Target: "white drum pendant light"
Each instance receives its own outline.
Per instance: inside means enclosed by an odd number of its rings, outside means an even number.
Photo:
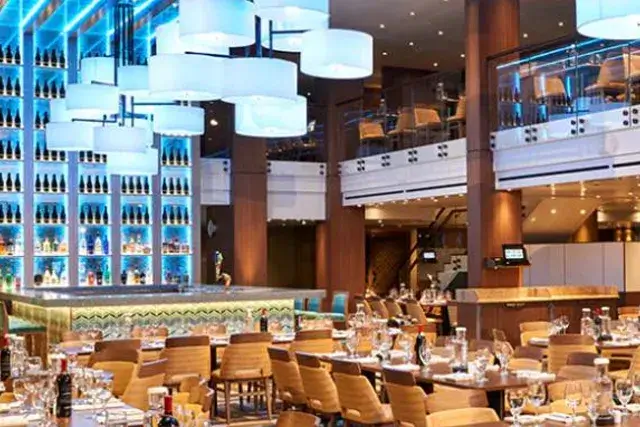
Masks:
[[[94,127],[94,152],[101,154],[107,154],[110,159],[111,154],[116,153],[130,154],[133,153],[144,153],[146,149],[153,137],[150,131],[147,127],[109,126],[103,127]],[[141,121],[143,120],[136,120],[136,122]]]
[[[152,56],[149,60],[149,85],[151,97],[189,101],[211,101],[220,99],[222,92],[225,59],[202,55],[184,54],[166,54]]]
[[[179,15],[181,40],[185,43],[199,45],[207,45],[227,47],[238,47],[252,45],[255,41],[255,11],[254,4],[246,0],[180,0]]]
[[[51,150],[70,151],[92,151],[94,148],[94,131],[95,125],[87,122],[50,122],[46,125],[45,134],[47,148]]]
[[[66,100],[66,108],[73,117],[92,117],[96,116],[117,114],[119,111],[119,93],[117,87],[108,85],[92,84],[68,84]]]
[[[236,104],[271,104],[294,103],[297,98],[297,65],[292,62],[279,59],[260,57],[256,58],[237,58],[226,61],[224,74],[225,80],[223,95],[223,101]]]
[[[274,50],[288,52],[297,53],[301,51],[302,45],[302,37],[303,33],[277,34],[273,34],[271,38],[269,32],[269,23],[271,22],[271,30],[275,32],[278,31],[297,31],[304,30],[327,29],[329,26],[329,17],[321,15],[319,19],[315,18],[291,21],[271,21],[264,19],[261,23],[262,45],[267,48],[270,48],[270,43],[272,42]]]
[[[317,77],[331,79],[354,79],[365,78],[373,74],[373,39],[369,34],[351,30],[329,29],[327,30],[317,30],[305,32],[302,37],[301,63],[301,71],[305,74]]]
[[[142,153],[109,153],[107,161],[107,173],[111,175],[158,175],[159,159],[158,149],[147,147]]]
[[[328,19],[329,15],[329,0],[255,0],[256,12],[262,19],[283,22],[294,22],[296,21],[303,22],[307,20],[317,20]]]
[[[180,35],[179,23],[175,20],[156,27],[156,55],[169,54],[180,54],[188,52],[195,53],[202,53],[222,55],[229,55],[229,47],[207,45],[190,43],[181,40]]]
[[[89,57],[81,59],[80,72],[80,82],[85,84],[96,83],[114,84],[115,75],[114,71],[115,67],[114,59],[109,57]]]
[[[636,0],[576,0],[576,17],[577,29],[579,33],[589,37],[596,38],[616,40],[635,40],[640,38],[640,1]]]
[[[238,134],[247,136],[256,137],[276,138],[301,136],[307,134],[307,101],[305,97],[298,96],[296,102],[290,104],[272,105],[236,105],[235,110],[235,130]]]
[[[159,134],[171,136],[194,136],[204,134],[204,109],[199,107],[193,107],[173,105],[169,106],[159,106],[154,109],[153,131]]]
[[[125,66],[118,67],[118,86],[121,94],[128,96],[141,97],[145,97],[149,95],[149,74],[147,66],[139,65],[129,65]]]

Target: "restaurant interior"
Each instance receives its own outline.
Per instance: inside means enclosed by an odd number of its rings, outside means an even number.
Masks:
[[[640,426],[640,145],[640,2],[634,0],[46,0],[2,0],[0,8],[0,426],[212,427],[216,426],[356,427]]]

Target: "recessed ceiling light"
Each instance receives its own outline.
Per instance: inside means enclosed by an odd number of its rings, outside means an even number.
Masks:
[[[379,27],[380,29],[384,29],[385,28],[385,24],[380,24]]]
[[[311,96],[311,92],[307,92],[307,96]]]
[[[440,65],[436,62],[434,62],[433,65],[434,67],[438,67]],[[640,187],[640,184],[638,184],[639,185]]]
[[[408,46],[414,46],[414,42],[412,41],[411,40],[408,44],[410,45]]]
[[[438,30],[437,34],[440,36],[441,36],[445,33],[441,30]]]
[[[383,56],[387,56],[388,54],[388,52],[384,51],[382,53]]]
[[[528,38],[528,33],[523,33],[523,38]]]
[[[580,212],[581,215],[585,215],[586,214],[586,210],[585,209],[581,209]]]
[[[210,121],[210,125],[213,126],[217,126],[219,124],[216,119],[211,119]]]
[[[599,199],[602,197],[599,195],[594,196],[597,198],[595,199]]]
[[[536,221],[536,217],[532,217],[530,220],[532,221],[530,222],[535,222]]]
[[[556,214],[557,212],[558,211],[554,208],[550,210],[551,215],[552,214]]]
[[[417,14],[413,11],[412,11],[408,14],[411,16],[415,16]]]
[[[564,26],[564,22],[563,21],[559,21],[558,24],[559,27],[563,27]]]
[[[461,53],[460,56],[461,58],[465,58],[467,56],[463,53]]]

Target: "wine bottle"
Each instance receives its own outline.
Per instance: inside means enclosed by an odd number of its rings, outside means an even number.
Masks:
[[[166,149],[163,149],[162,152],[161,164],[163,165],[167,165],[167,158]]]
[[[45,66],[50,66],[50,60],[48,51],[45,48],[42,58],[42,65]]]
[[[40,117],[39,112],[36,112],[35,121],[34,119],[35,128],[38,129],[41,127],[42,122]]]
[[[45,98],[49,98],[50,96],[50,91],[49,87],[48,82],[45,81],[42,90],[42,96]]]
[[[167,208],[165,207],[163,208],[162,217],[162,222],[163,224],[167,224],[168,223]]]
[[[139,175],[136,179],[136,193],[138,194],[142,194],[143,192],[143,188],[141,178]]]
[[[61,98],[65,98],[66,94],[66,90],[65,87],[64,82],[61,82],[60,87],[58,93],[59,91],[59,97]]]
[[[109,193],[109,188],[108,181],[106,176],[104,176],[103,179],[102,186],[102,190],[105,194]]]
[[[21,128],[21,118],[19,110],[17,110],[13,122],[14,123],[14,127],[19,128]]]
[[[167,178],[163,177],[162,186],[162,194],[164,195],[168,194],[168,188],[167,184],[166,179]]]
[[[59,188],[61,193],[65,193],[66,191],[66,181],[64,175],[61,175],[60,180]]]
[[[0,224],[2,224],[6,223],[4,207],[4,205],[0,205]]]
[[[42,63],[42,59],[41,55],[40,50],[39,48],[36,49],[35,60],[35,64],[36,66],[40,66]]]
[[[64,53],[64,51],[61,51],[58,60],[58,66],[61,68],[66,68],[66,61]]]
[[[51,85],[50,94],[51,94],[51,98],[55,98],[54,99],[58,97],[58,91],[57,84],[54,80]]]
[[[175,193],[179,195],[183,194],[183,190],[181,181],[183,180],[180,178],[176,178]]]
[[[50,121],[49,114],[46,110],[43,115],[43,129]],[[59,157],[56,159],[59,160]]]
[[[6,191],[5,186],[5,182],[2,173],[0,173],[0,192],[2,192]]]
[[[4,335],[0,341],[2,348],[0,351],[0,380],[5,381],[11,377],[11,351],[9,345],[8,338]]]
[[[171,207],[169,209],[169,222],[170,224],[174,224],[175,222],[175,208]]]
[[[57,67],[59,66],[58,61],[56,50],[54,49],[51,54],[50,59],[50,65],[53,67]]]
[[[175,158],[174,151],[172,148],[169,153],[168,164],[170,165],[174,165],[175,163]]]
[[[21,187],[20,174],[18,173],[16,173],[16,175],[14,183],[14,187],[16,192],[21,192]]]
[[[41,159],[41,155],[40,144],[36,143],[35,149],[35,153],[34,156],[36,161],[42,160]]]
[[[183,222],[182,210],[181,207],[176,207],[176,223],[178,224],[182,224]]]
[[[50,217],[49,208],[48,206],[44,206],[43,218],[43,222],[46,224],[50,223]]]
[[[426,338],[423,332],[424,326],[422,325],[418,325],[418,335],[417,333],[414,349],[415,356],[419,366],[427,366],[427,362],[423,358],[423,354],[422,350],[423,346],[428,345]]]
[[[16,141],[14,151],[14,158],[17,160],[21,160],[21,151],[20,142],[18,141]]]
[[[121,193],[123,194],[127,194],[127,188],[126,177],[123,176],[121,179]]]
[[[10,45],[7,45],[4,55],[4,62],[8,64],[14,63],[13,62],[13,55],[12,50]]]
[[[58,183],[56,175],[54,174],[52,178],[51,185],[51,192],[56,193],[58,192]]]
[[[44,177],[42,186],[42,190],[45,192],[49,192],[50,188],[50,186],[48,176],[47,174],[44,174]]]
[[[80,212],[79,216],[79,220],[80,224],[84,224],[86,222],[86,218],[85,209],[81,209]]]
[[[121,220],[122,224],[128,224],[128,220],[127,207],[125,206],[123,206],[121,213]]]
[[[126,285],[127,283],[127,272],[124,270],[122,270],[122,272],[120,276],[120,279],[121,285]]]
[[[148,177],[145,177],[144,180],[144,194],[150,194],[150,190],[149,181]]]
[[[188,210],[187,206],[186,208],[185,206],[184,211],[183,218],[184,224],[190,224],[190,220]]]
[[[84,177],[82,176],[80,176],[79,185],[79,189],[80,193],[84,193],[85,191],[85,186]]]
[[[21,95],[21,87],[20,82],[18,78],[16,78],[16,81],[14,87],[14,95],[18,97],[22,96]]]
[[[54,205],[51,217],[51,220],[53,224],[58,224],[59,222],[59,216],[58,212],[57,205]]]
[[[14,217],[15,218],[15,222],[19,224],[22,223],[22,219],[20,207],[21,206],[17,205]]]
[[[42,160],[45,161],[50,161],[50,152],[45,142],[43,145]]]
[[[14,94],[12,81],[10,77],[7,77],[5,88],[5,92],[7,96],[11,96]]]
[[[148,225],[149,223],[150,225],[150,221],[149,208],[145,209],[144,218],[144,223]]]
[[[96,271],[96,283],[99,287],[100,286],[103,284],[103,273],[99,265]]]
[[[139,224],[143,224],[143,219],[142,208],[140,207],[137,208],[136,219],[136,223]]]
[[[172,411],[172,396],[167,394],[164,398],[164,413],[158,422],[157,427],[175,427],[179,426],[178,420],[173,416]]]
[[[188,180],[189,179],[185,178],[183,187],[183,191],[185,195],[189,195],[190,193],[189,187]]]
[[[13,210],[11,205],[7,205],[6,220],[6,222],[10,224],[13,223],[14,223],[14,215]]]
[[[0,95],[6,95],[5,87],[4,82],[1,76],[0,77]]]
[[[56,387],[57,391],[56,404],[56,415],[57,419],[67,419],[71,418],[72,406],[72,378],[68,371],[68,360],[65,358],[61,358],[61,370],[56,379]]]
[[[63,205],[62,207],[61,205],[60,210],[60,223],[62,224],[66,224],[66,213]]]
[[[134,194],[135,189],[133,177],[130,176],[129,178],[128,187],[128,194]]]
[[[175,189],[173,177],[170,177],[169,179],[168,192],[170,193],[167,193],[171,195],[175,194]]]
[[[10,173],[7,174],[6,187],[6,191],[10,192],[14,191],[13,182],[13,180]]]
[[[20,63],[21,65],[21,56],[19,46],[15,48],[17,49],[16,50],[14,56],[14,63],[19,65]]]
[[[37,208],[36,210],[35,217],[35,222],[39,224],[40,223],[42,222],[42,215],[41,208]]]
[[[93,193],[93,186],[92,181],[90,176],[88,176],[86,182],[86,192],[89,193]]]
[[[94,184],[94,188],[96,193],[101,193],[103,192],[99,176],[96,175],[95,177]]]
[[[129,208],[128,224],[135,224],[135,220],[136,216],[135,207],[131,206]]]
[[[7,111],[5,115],[5,126],[8,127],[15,127],[15,123],[10,110],[8,108]]]
[[[267,309],[263,308],[261,312],[260,323],[260,332],[264,332],[264,333],[268,332],[268,323],[269,325],[268,313]]]
[[[109,224],[109,219],[107,207],[106,206],[103,208],[102,215],[102,224]]]

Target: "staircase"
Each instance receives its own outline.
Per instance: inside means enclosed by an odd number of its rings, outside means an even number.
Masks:
[[[437,278],[439,286],[441,290],[445,290],[451,283],[460,272],[467,272],[467,255],[462,254],[458,255],[451,255],[449,262],[444,264],[444,270],[437,272]]]

